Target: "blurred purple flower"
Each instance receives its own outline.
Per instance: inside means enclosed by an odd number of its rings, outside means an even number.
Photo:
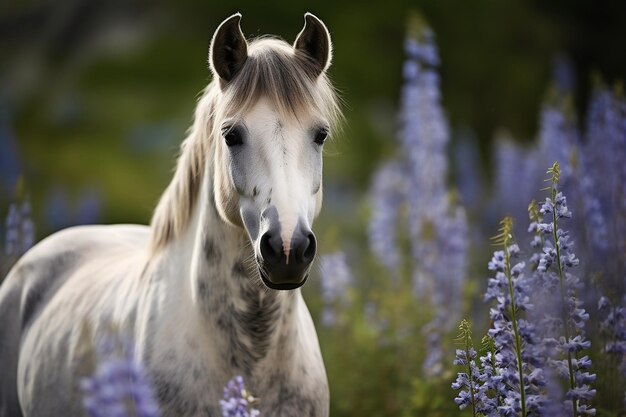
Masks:
[[[5,253],[8,257],[18,256],[20,244],[20,230],[21,216],[16,204],[10,204],[6,220]]]
[[[62,187],[55,187],[49,192],[45,206],[45,213],[48,226],[55,231],[63,229],[70,226],[88,224],[94,224],[100,221],[102,204],[99,192],[94,188],[90,188],[81,193],[81,197],[78,202],[72,201],[66,189]]]
[[[423,29],[417,38],[408,38],[405,43],[407,58],[404,69],[404,83],[401,94],[400,129],[399,136],[403,152],[405,200],[408,211],[408,226],[413,264],[413,285],[416,296],[431,303],[436,316],[422,329],[426,339],[428,354],[423,364],[426,375],[437,375],[443,370],[442,359],[441,332],[448,330],[459,320],[459,300],[466,270],[467,234],[467,221],[464,209],[453,203],[446,188],[447,164],[446,148],[449,141],[449,128],[441,103],[440,82],[437,70],[439,59],[434,34],[430,29]],[[442,263],[448,266],[442,270]]]
[[[552,78],[557,94],[561,96],[573,96],[576,82],[576,76],[572,61],[566,56],[561,55],[554,58],[552,72]]]
[[[9,258],[17,258],[23,254],[34,245],[35,239],[35,228],[32,216],[30,201],[27,197],[19,207],[16,203],[9,205],[9,211],[7,215],[6,222],[5,253]]]
[[[82,196],[79,202],[77,209],[76,224],[83,225],[90,224],[94,224],[100,221],[101,215],[101,199],[100,195],[96,189],[88,189]]]
[[[396,280],[399,272],[401,257],[398,246],[398,226],[401,206],[406,200],[406,172],[398,162],[388,162],[380,167],[374,175],[371,186],[370,197],[372,209],[372,215],[368,227],[369,242],[371,250],[378,259],[389,271]]]
[[[66,189],[59,187],[55,187],[49,192],[44,206],[45,208],[45,217],[48,226],[51,230],[56,231],[63,229],[71,225],[72,212],[68,194]]]
[[[608,297],[602,296],[598,302],[598,309],[604,317],[600,324],[600,333],[605,336],[605,344],[603,350],[606,354],[615,359],[618,365],[618,370],[622,377],[626,379],[626,294],[622,300],[622,305],[615,305],[609,301]],[[624,393],[624,403],[626,407],[626,390]]]
[[[223,398],[220,402],[223,417],[256,417],[260,416],[260,411],[251,407],[255,400],[255,398],[248,393],[244,384],[244,380],[242,376],[237,376],[229,381],[224,388]]]
[[[321,298],[323,303],[322,320],[323,325],[328,326],[333,326],[337,324],[337,308],[347,308],[349,302],[348,291],[353,282],[353,278],[347,262],[345,253],[340,251],[332,254],[323,255],[320,260],[321,274]]]
[[[83,404],[89,416],[94,417],[158,417],[160,412],[147,376],[141,365],[134,359],[132,349],[115,341],[107,340],[98,349],[103,358],[99,363],[93,375],[81,380],[81,387],[83,391]]]
[[[608,287],[615,288],[622,295],[626,290],[623,278],[626,274],[626,199],[626,101],[622,92],[609,89],[602,86],[595,89],[591,98],[586,121],[585,144],[581,152],[582,179],[583,209],[586,219],[586,236],[592,251],[588,261],[591,265],[589,275],[598,271],[604,271],[604,284]]]
[[[455,183],[458,189],[463,205],[471,211],[477,211],[480,207],[484,192],[483,181],[481,176],[482,166],[483,165],[477,147],[475,138],[466,133],[461,133],[460,137],[453,145],[453,153],[452,151]]]
[[[510,138],[506,136],[498,136],[496,140],[494,156],[495,176],[494,193],[495,215],[501,219],[507,214],[516,219],[525,218],[525,209],[536,193],[536,185],[541,182],[540,165],[534,148],[526,148],[516,143]],[[525,244],[523,231],[520,227],[514,230],[516,236],[520,236],[520,244]]]
[[[10,126],[8,111],[2,107],[4,103],[0,99],[0,193],[8,195],[13,192],[23,170],[21,167],[20,160],[15,139],[11,131]]]

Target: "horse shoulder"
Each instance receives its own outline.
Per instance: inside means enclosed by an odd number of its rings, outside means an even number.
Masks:
[[[71,334],[76,322],[75,318],[86,312],[76,310],[68,294],[80,298],[84,294],[76,294],[75,286],[87,288],[102,279],[100,275],[92,272],[105,266],[114,271],[122,271],[128,268],[133,252],[140,253],[147,244],[149,235],[147,227],[126,225],[112,226],[83,226],[66,229],[48,237],[29,250],[13,267],[0,287],[0,366],[3,371],[0,380],[0,407],[11,411],[16,408],[17,386],[29,382],[19,376],[24,365],[40,367],[36,364],[42,361],[33,352],[50,351],[42,345],[54,345],[52,333]],[[65,313],[60,318],[57,309],[48,308],[54,299],[55,305],[65,305]],[[90,297],[95,304],[97,297]],[[35,325],[43,319],[42,325]],[[50,359],[68,359],[59,357]],[[20,398],[24,392],[22,387]]]
[[[20,290],[20,319],[22,330],[28,326],[43,303],[54,295],[72,274],[76,270],[106,254],[107,249],[129,250],[147,241],[149,235],[141,226],[80,226],[63,230],[52,235],[42,241],[26,253],[16,264],[12,269],[2,286]]]

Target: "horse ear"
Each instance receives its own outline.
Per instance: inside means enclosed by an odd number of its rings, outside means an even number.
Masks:
[[[230,82],[244,64],[247,58],[247,43],[240,27],[241,13],[236,13],[223,21],[217,29],[212,39],[209,54],[209,62],[212,72],[226,82]]]
[[[314,67],[314,74],[316,78],[318,76],[330,66],[332,57],[332,46],[329,32],[323,22],[311,13],[305,13],[305,23],[304,27],[297,37],[294,43],[294,49],[303,53],[310,59]]]

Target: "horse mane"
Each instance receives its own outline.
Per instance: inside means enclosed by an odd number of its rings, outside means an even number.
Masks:
[[[240,117],[262,97],[270,101],[282,116],[295,117],[313,109],[329,121],[331,130],[337,126],[341,116],[338,96],[325,72],[315,78],[315,66],[310,57],[294,48],[284,41],[276,38],[262,37],[251,41],[248,46],[248,58],[238,73],[228,84],[221,86],[217,77],[205,88],[196,108],[194,122],[182,144],[173,179],[161,197],[151,220],[151,246],[153,251],[158,251],[182,235],[189,223],[203,178],[212,139],[221,135],[219,123],[214,121]]]

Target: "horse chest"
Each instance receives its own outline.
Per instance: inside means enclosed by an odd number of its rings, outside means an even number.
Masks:
[[[307,389],[307,384],[301,386],[280,374],[275,374],[266,378],[251,377],[246,379],[247,388],[254,395],[257,400],[254,407],[260,410],[263,416],[289,417],[298,416],[324,417],[328,415],[328,398],[327,387],[323,383]],[[154,391],[158,399],[163,417],[194,417],[198,416],[215,417],[223,415],[218,401],[222,398],[222,387],[214,383],[208,374],[193,369],[189,375],[173,377],[158,373],[152,376]]]
[[[237,375],[243,375],[248,390],[260,400],[257,406],[264,416],[326,416],[328,405],[328,389],[319,352],[312,355],[305,340],[306,329],[288,325],[291,321],[279,312],[295,314],[291,309],[281,309],[278,303],[273,304],[267,300],[260,302],[258,298],[250,297],[247,303],[238,303],[238,309],[233,304],[225,303],[221,307],[213,309],[208,334],[195,330],[182,335],[178,349],[165,352],[152,358],[150,366],[151,379],[164,416],[222,416],[218,403],[223,394],[223,388],[227,381]]]
[[[328,388],[325,380],[317,375],[318,364],[292,363],[288,366],[296,368],[290,370],[277,364],[262,363],[250,374],[244,373],[232,368],[228,358],[220,364],[207,365],[209,363],[189,358],[170,358],[163,361],[176,360],[179,364],[176,371],[163,367],[159,367],[149,372],[154,391],[164,417],[174,416],[181,417],[203,416],[210,417],[222,415],[219,404],[226,381],[236,375],[243,375],[247,388],[259,401],[254,406],[261,411],[263,416],[306,416],[323,417],[328,415]]]

